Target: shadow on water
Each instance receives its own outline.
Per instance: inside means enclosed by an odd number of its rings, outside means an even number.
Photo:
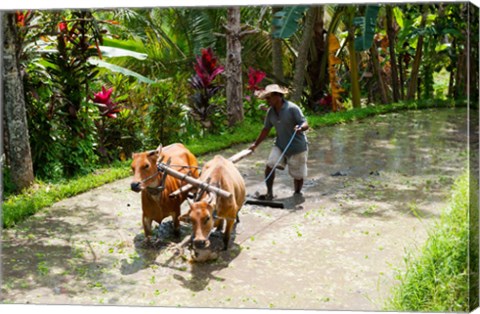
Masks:
[[[92,234],[98,231],[98,227],[94,222],[109,220],[111,216],[100,213],[97,206],[74,206],[69,208],[61,207],[53,208],[48,212],[36,215],[19,224],[13,229],[5,231],[2,235],[2,291],[0,300],[4,301],[10,289],[27,292],[33,289],[48,288],[51,295],[67,295],[71,297],[83,294],[88,287],[82,284],[72,286],[67,283],[74,277],[77,282],[84,280],[95,280],[103,275],[103,270],[108,268],[114,261],[114,257],[107,257],[99,260],[94,248],[88,240],[82,241],[75,237],[79,234]],[[67,220],[63,217],[69,217],[74,219]]]
[[[211,281],[220,282],[226,281],[224,278],[216,276],[215,274],[223,269],[228,268],[230,263],[240,254],[241,250],[240,245],[234,243],[235,238],[235,234],[232,234],[231,241],[228,250],[221,250],[217,259],[206,262],[194,262],[190,261],[190,272],[185,276],[178,274],[174,274],[173,278],[177,280],[183,287],[195,292],[203,291],[208,286]],[[210,240],[214,246],[215,245],[223,242],[223,238],[220,232],[216,232],[211,235]],[[173,267],[167,264],[162,266]],[[216,244],[212,242],[218,242]]]
[[[175,236],[173,232],[173,221],[168,221],[160,224],[153,230],[153,235],[150,242],[146,242],[146,240],[143,231],[135,236],[133,240],[134,245],[137,255],[130,261],[126,259],[121,259],[121,266],[120,270],[122,275],[130,275],[147,268],[154,264],[158,264],[157,259],[159,255],[167,249],[180,243],[184,236],[191,233],[191,227],[180,223],[180,236]]]

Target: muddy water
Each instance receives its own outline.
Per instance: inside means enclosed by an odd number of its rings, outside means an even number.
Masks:
[[[307,309],[330,310],[381,310],[393,284],[395,271],[402,268],[406,250],[414,250],[426,240],[427,232],[444,207],[453,180],[467,167],[467,118],[465,109],[441,109],[388,114],[353,123],[315,129],[309,132],[309,177],[305,182],[303,198],[293,198],[292,181],[284,171],[278,171],[274,192],[285,205],[284,209],[245,205],[240,212],[240,221],[228,252],[222,252],[216,261],[202,264],[188,263],[188,252],[181,252],[177,246],[190,232],[189,225],[181,225],[181,238],[172,237],[172,223],[168,220],[156,229],[157,241],[153,247],[144,247],[140,217],[140,196],[129,190],[129,179],[121,180],[58,203],[11,230],[4,230],[2,248],[3,276],[1,301],[5,303],[138,305],[155,306]],[[271,146],[265,141],[253,155],[237,163],[246,181],[248,194],[265,191],[262,181],[264,162]],[[246,143],[221,152],[227,157],[247,147]]]

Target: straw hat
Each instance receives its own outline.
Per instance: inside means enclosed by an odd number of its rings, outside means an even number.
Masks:
[[[269,84],[271,85],[267,85],[265,89],[263,90],[256,91],[255,94],[258,98],[263,99],[265,99],[267,95],[271,94],[272,93],[279,93],[284,95],[288,94],[288,89],[280,86],[276,84]]]

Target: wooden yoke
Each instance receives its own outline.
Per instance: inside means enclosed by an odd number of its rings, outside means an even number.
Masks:
[[[245,149],[227,159],[235,163],[239,161],[245,157],[251,154],[253,151],[248,149]],[[180,194],[188,192],[188,191],[194,187],[195,186],[191,184],[187,184],[175,191],[170,194],[169,197],[172,198],[178,197]]]
[[[233,195],[231,193],[196,179],[183,173],[177,171],[172,169],[163,163],[158,163],[157,167],[159,171],[165,173],[174,177],[178,179],[183,180],[189,183],[194,186],[197,186],[210,192],[215,193],[220,196],[227,198],[229,198]]]

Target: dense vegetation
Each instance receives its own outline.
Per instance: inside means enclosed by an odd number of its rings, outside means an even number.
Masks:
[[[232,28],[229,17],[234,10],[221,8],[155,8],[147,9],[27,11],[6,14],[6,45],[5,51],[15,56],[16,66],[6,69],[7,74],[17,71],[24,89],[5,92],[7,99],[6,105],[25,107],[26,130],[23,136],[14,134],[21,124],[8,124],[17,118],[7,110],[4,143],[3,187],[6,196],[34,183],[17,179],[28,176],[19,170],[30,161],[36,181],[55,182],[87,173],[116,161],[128,159],[132,152],[156,147],[159,143],[190,142],[204,137],[228,132],[232,128],[228,77],[233,73],[226,56],[232,54],[225,45]],[[356,108],[409,100],[432,99],[460,99],[467,95],[466,56],[467,4],[341,6],[335,5],[236,8],[240,15],[242,44],[240,68],[243,78],[242,114],[235,123],[245,120],[255,123],[263,119],[253,92],[272,82],[283,84],[292,90],[291,97],[312,117],[331,112],[343,112]],[[21,140],[28,141],[21,155],[14,155],[22,146]],[[8,98],[11,93],[22,93],[16,98]]]

